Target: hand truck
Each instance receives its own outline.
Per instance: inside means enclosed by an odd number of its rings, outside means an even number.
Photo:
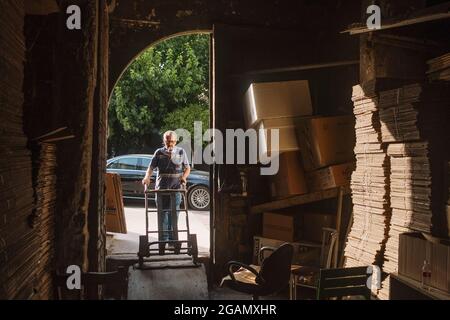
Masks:
[[[145,184],[145,204],[146,234],[139,237],[138,269],[145,269],[144,264],[144,258],[153,255],[165,256],[166,250],[170,252],[170,255],[186,255],[191,256],[194,265],[198,266],[198,250],[196,234],[190,234],[189,217],[187,206],[187,192],[185,186],[180,189],[148,190]],[[158,203],[156,203],[156,209],[152,210],[148,205],[149,195],[153,194],[159,196],[170,196],[170,213],[172,221],[172,230],[163,230],[163,215],[158,215]],[[186,220],[186,230],[178,230],[178,221],[177,212],[185,212]],[[157,230],[149,230],[149,214],[156,213],[157,216],[158,226]],[[184,208],[176,209],[176,193],[181,193],[182,199],[184,204]],[[163,235],[166,232],[172,233],[173,240],[162,241]],[[158,234],[158,241],[149,242],[149,234]],[[187,240],[179,240],[178,233],[187,233]],[[166,244],[172,244],[174,248],[165,249]],[[185,248],[182,244],[186,244]],[[157,248],[152,247],[157,246]]]

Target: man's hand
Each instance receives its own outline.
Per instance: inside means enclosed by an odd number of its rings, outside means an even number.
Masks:
[[[151,180],[150,176],[151,177],[153,173],[153,169],[149,166],[146,172],[144,179],[142,180],[142,184],[145,185],[150,186]]]
[[[180,179],[180,183],[182,184],[186,184],[187,182],[187,177],[189,176],[191,169],[190,171],[190,167],[186,167],[183,173],[183,174]]]
[[[142,181],[142,184],[145,185],[149,186],[151,181],[149,177],[146,176]]]

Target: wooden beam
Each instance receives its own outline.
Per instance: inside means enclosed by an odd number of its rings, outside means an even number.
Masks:
[[[25,3],[25,13],[28,15],[48,15],[50,14],[59,12],[59,7],[55,0],[26,0]]]
[[[336,198],[339,194],[339,188],[335,188],[326,190],[315,192],[297,196],[262,204],[251,207],[250,212],[252,214],[257,214],[273,210],[277,210],[299,205],[320,201],[328,199]],[[343,187],[344,194],[350,193],[350,189],[347,185],[347,187]]]
[[[308,70],[328,68],[339,67],[344,66],[355,65],[359,65],[359,60],[350,60],[348,61],[341,61],[325,63],[296,66],[281,68],[268,69],[252,71],[247,72],[242,75],[232,75],[235,76],[249,76],[265,74],[281,73],[288,72],[303,71]]]
[[[398,21],[385,24],[382,24],[381,29],[368,29],[366,25],[348,29],[341,32],[342,33],[348,33],[351,35],[355,35],[386,30],[396,28],[402,27],[428,22],[441,20],[450,18],[450,12],[443,13],[437,13],[429,15],[422,16]]]
[[[112,21],[116,21],[125,24],[133,26],[149,26],[151,27],[158,26],[162,23],[159,21],[142,20],[134,19],[129,19],[117,18],[111,17],[110,20]]]

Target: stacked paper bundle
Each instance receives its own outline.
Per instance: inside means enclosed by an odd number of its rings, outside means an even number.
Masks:
[[[390,195],[392,212],[389,231],[389,235],[385,250],[383,271],[389,273],[394,273],[398,271],[398,259],[399,237],[401,233],[415,231],[430,233],[431,221],[432,216],[430,207],[431,187],[431,178],[430,167],[428,159],[428,143],[418,142],[416,143],[397,143],[388,145],[387,150],[390,157],[391,168],[390,179]],[[389,277],[382,283],[382,289],[377,296],[381,299],[389,299],[390,278]]]
[[[415,231],[431,233],[433,196],[432,189],[432,177],[437,189],[440,184],[439,179],[432,172],[431,163],[432,159],[438,163],[445,157],[443,152],[438,149],[445,149],[445,124],[448,113],[448,103],[445,98],[448,88],[440,84],[433,85],[413,84],[398,89],[381,92],[379,100],[382,141],[387,144],[387,152],[390,158],[390,174],[389,178],[391,215],[388,240],[386,244],[383,271],[388,273],[397,272],[398,268],[398,257],[399,237],[400,233]],[[389,277],[383,282],[382,289],[379,293],[379,299],[388,298],[389,286]],[[440,201],[436,199],[436,204]]]
[[[442,84],[427,85],[421,84],[411,84],[398,89],[381,92],[379,104],[382,138],[382,142],[398,142],[427,140],[437,138],[437,128],[445,128],[445,123],[446,119],[442,117],[448,108],[448,102],[446,102],[444,97],[448,96],[448,92],[449,86]]]
[[[439,80],[444,80],[449,81],[450,79],[450,53],[448,53],[444,55],[427,61],[428,67],[428,72],[427,70],[428,77],[430,81]]]
[[[356,160],[356,169],[353,173],[351,184],[353,204],[353,225],[348,237],[345,250],[346,266],[350,267],[376,264],[382,266],[383,248],[386,238],[386,227],[389,217],[389,192],[388,187],[389,159],[381,144],[380,125],[378,110],[378,100],[373,87],[371,89],[363,88],[359,85],[353,88],[354,113],[356,118],[355,128],[357,139],[355,148]]]
[[[387,148],[391,163],[390,186],[393,221],[397,225],[401,224],[411,229],[423,232],[430,232],[431,218],[431,213],[433,206],[438,206],[444,202],[441,191],[444,181],[442,165],[448,158],[449,133],[447,129],[449,114],[449,92],[450,86],[446,83],[437,83],[435,84],[416,84],[408,85],[398,89],[381,92],[379,105],[382,137],[382,142],[389,143]],[[430,188],[432,179],[434,188]]]
[[[446,181],[448,189],[447,192],[447,200],[446,209],[447,227],[447,234],[450,239],[450,162],[448,162],[447,173],[447,181]]]
[[[40,146],[39,159],[35,161],[34,165],[37,169],[36,192],[35,228],[38,230],[41,243],[39,255],[39,264],[41,267],[37,269],[37,277],[36,288],[41,299],[52,299],[53,291],[52,273],[48,271],[51,270],[54,259],[55,253],[56,195],[57,197],[56,182],[56,147],[54,144],[42,143]]]
[[[417,142],[419,143],[406,143],[390,144],[388,147],[388,154],[391,158],[390,189],[392,214],[388,240],[385,253],[386,261],[384,265],[384,271],[389,272],[396,272],[398,264],[398,253],[399,237],[400,233],[415,231],[430,233],[431,221],[431,178],[430,167],[428,157],[428,143]]]

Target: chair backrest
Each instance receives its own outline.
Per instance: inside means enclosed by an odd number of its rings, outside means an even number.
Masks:
[[[97,291],[100,285],[107,297],[111,297],[118,300],[127,299],[128,279],[128,269],[124,267],[118,267],[118,270],[113,272],[90,272],[82,273],[81,278],[81,290],[67,290],[67,279],[72,275],[68,274],[56,274],[54,279],[56,299],[60,300],[66,297],[70,297],[72,299],[86,299],[87,292],[92,291]]]
[[[371,296],[371,291],[368,285],[368,279],[372,272],[372,268],[368,267],[352,267],[354,268],[330,269],[321,269],[320,272],[317,294],[317,299],[320,300],[334,297],[341,298],[347,296],[363,296],[369,301]]]
[[[263,285],[267,294],[275,292],[284,288],[289,282],[291,270],[291,264],[294,250],[292,245],[286,242],[276,249],[271,255],[264,259],[262,263],[261,268],[259,273],[259,277],[263,279],[264,283]]]
[[[320,260],[320,268],[328,269],[332,267],[331,265],[333,256],[334,250],[336,250],[336,242],[338,235],[337,230],[335,229],[327,228],[323,228],[322,237],[321,251]]]

